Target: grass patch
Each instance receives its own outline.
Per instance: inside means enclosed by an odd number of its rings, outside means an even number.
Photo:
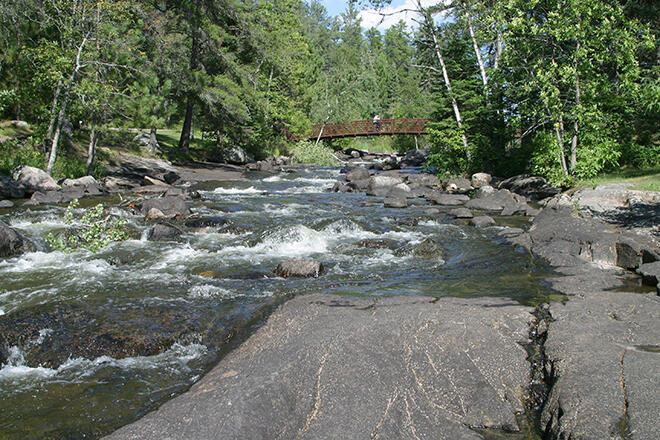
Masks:
[[[3,140],[19,137],[23,137],[32,135],[33,131],[28,127],[17,126],[13,121],[0,121],[0,139],[5,139]]]
[[[576,187],[596,187],[597,185],[611,183],[625,183],[631,185],[631,189],[651,191],[660,191],[660,167],[651,167],[649,168],[624,168],[612,173],[605,174],[589,179],[580,180],[576,183]]]

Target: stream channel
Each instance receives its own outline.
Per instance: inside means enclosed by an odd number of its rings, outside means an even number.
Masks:
[[[295,295],[311,293],[358,296],[411,295],[475,297],[488,295],[508,297],[530,306],[559,298],[542,280],[550,273],[548,267],[533,261],[529,254],[504,245],[498,235],[505,221],[516,227],[528,219],[521,217],[501,218],[499,226],[482,229],[456,224],[444,208],[430,216],[426,211],[432,207],[420,200],[403,210],[383,207],[382,199],[359,194],[332,193],[328,191],[341,176],[338,169],[303,168],[277,175],[252,174],[248,181],[206,182],[196,186],[203,198],[190,202],[193,212],[204,218],[217,218],[211,224],[185,228],[185,234],[177,242],[155,242],[147,240],[150,224],[137,212],[115,206],[111,211],[128,219],[135,239],[111,245],[94,254],[82,249],[71,253],[47,252],[44,235],[64,229],[65,207],[55,206],[0,210],[0,219],[33,240],[40,250],[0,261],[0,323],[9,327],[30,321],[33,338],[6,349],[9,355],[0,370],[0,439],[67,438],[96,438],[134,420],[190,386],[221,357],[238,329],[257,325],[274,305]],[[126,357],[103,354],[88,359],[60,352],[71,344],[124,340],[128,335],[138,339],[148,353]],[[327,271],[317,279],[281,279],[271,273],[280,262],[292,258],[320,260]],[[419,258],[409,250],[429,237],[439,242],[443,250],[443,257]],[[45,365],[31,364],[26,352],[52,353],[53,362]]]

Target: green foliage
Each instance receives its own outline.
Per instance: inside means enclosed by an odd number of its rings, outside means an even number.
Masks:
[[[57,234],[50,233],[46,239],[53,250],[64,252],[72,252],[77,249],[82,248],[88,249],[94,253],[113,242],[128,240],[130,237],[125,227],[126,219],[114,218],[105,214],[103,205],[99,204],[84,211],[79,217],[75,211],[79,206],[78,200],[74,199],[69,205],[64,217],[66,222],[74,227]]]
[[[42,151],[36,151],[32,145],[33,142],[32,137],[24,140],[12,139],[0,143],[0,174],[11,175],[12,170],[21,165],[25,165],[40,168],[44,167],[45,161],[45,157]]]
[[[338,164],[337,160],[334,156],[332,150],[321,142],[317,144],[310,141],[300,141],[288,148],[294,162],[306,164],[313,164],[323,166],[333,166]]]
[[[4,116],[5,112],[7,112],[10,108],[15,102],[16,98],[16,94],[15,90],[4,90],[0,89],[0,118]]]
[[[430,142],[432,146],[430,155],[427,160],[427,166],[438,174],[443,174],[447,173],[455,175],[460,175],[467,174],[469,170],[469,163],[465,149],[462,140],[462,132],[456,128],[452,129],[441,129],[429,127]]]
[[[543,131],[536,134],[531,142],[531,155],[529,169],[532,174],[544,177],[550,181],[565,187],[572,186],[574,179],[570,176],[566,176],[561,167],[557,158],[559,154],[556,140],[551,132]]]

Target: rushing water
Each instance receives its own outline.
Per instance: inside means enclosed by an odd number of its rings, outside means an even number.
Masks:
[[[27,364],[24,350],[48,343],[55,330],[45,321],[37,336],[9,349],[10,357],[0,370],[0,439],[65,438],[95,438],[133,420],[189,386],[214,364],[235,327],[247,325],[262,309],[292,295],[320,292],[330,294],[360,296],[396,295],[463,296],[501,295],[528,304],[550,300],[553,294],[541,280],[547,273],[525,254],[503,245],[497,235],[501,227],[481,229],[453,224],[443,213],[428,215],[429,206],[420,202],[404,210],[384,208],[381,200],[360,194],[334,194],[327,191],[340,176],[337,169],[309,169],[273,176],[258,175],[246,182],[212,182],[199,187],[203,199],[193,202],[192,210],[202,217],[222,217],[226,222],[190,231],[177,242],[147,242],[148,225],[135,213],[112,208],[130,220],[136,239],[111,245],[95,254],[82,250],[69,254],[47,251],[42,237],[65,227],[62,207],[53,207],[0,211],[0,219],[34,240],[42,250],[0,262],[0,320],[6,321],[34,310],[48,310],[65,305],[84,311],[116,333],[140,328],[155,332],[165,331],[174,322],[192,330],[153,356],[70,358],[55,368]],[[317,279],[279,279],[270,275],[279,262],[294,257],[321,260],[327,272]],[[443,258],[421,259],[406,251],[429,237],[442,243]],[[382,248],[364,247],[364,240],[381,240]],[[163,315],[171,316],[170,321],[157,321]],[[511,224],[525,220],[512,218]]]

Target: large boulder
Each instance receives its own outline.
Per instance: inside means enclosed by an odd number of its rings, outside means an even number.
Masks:
[[[404,156],[401,162],[401,166],[417,167],[421,166],[425,163],[428,156],[428,150],[416,150],[414,149],[407,152]]]
[[[464,204],[469,201],[469,197],[465,195],[459,194],[445,194],[438,191],[431,191],[424,194],[424,197],[435,204],[445,206],[459,206]]]
[[[166,224],[159,224],[154,225],[149,234],[149,240],[154,241],[170,241],[175,240],[182,235],[183,231],[175,226]]]
[[[464,178],[456,177],[458,178],[450,178],[443,181],[444,186],[446,191],[450,193],[455,193],[464,194],[469,192],[474,189],[472,186],[470,181]]]
[[[322,263],[315,261],[311,261],[296,259],[292,259],[279,264],[274,271],[276,275],[283,278],[298,277],[308,278],[311,277],[317,277],[325,271]]]
[[[502,211],[504,208],[517,206],[525,200],[517,198],[508,190],[500,190],[488,195],[473,199],[466,203],[466,208],[488,211]]]
[[[475,188],[480,188],[485,186],[490,185],[491,181],[492,181],[492,177],[490,174],[484,173],[476,173],[471,176],[471,185]]]
[[[1,222],[0,223],[0,257],[9,257],[22,254],[24,251],[24,239],[17,231]]]
[[[140,182],[145,175],[151,176],[159,179],[166,174],[172,172],[176,173],[176,169],[172,166],[171,162],[159,159],[141,157],[120,153],[116,158],[117,164],[107,168],[109,176],[119,176]]]
[[[146,214],[153,208],[157,209],[162,212],[165,216],[169,217],[188,216],[191,212],[187,205],[184,197],[180,196],[167,196],[159,198],[150,199],[143,202],[140,209],[141,209],[142,214]]]
[[[227,163],[235,165],[244,165],[248,163],[253,161],[253,159],[242,147],[235,145],[225,146],[222,150],[222,160]]]
[[[458,298],[406,297],[356,299],[319,294],[298,296],[279,307],[247,341],[229,353],[187,392],[168,402],[136,422],[108,435],[107,440],[217,439],[289,439],[298,438],[321,439],[440,439],[473,440],[483,437],[470,426],[518,431],[516,413],[523,412],[530,376],[524,345],[528,338],[533,309],[499,298],[467,300]]]
[[[14,199],[18,199],[25,198],[25,189],[16,181],[8,176],[0,175],[0,198]]]
[[[498,187],[501,189],[506,189],[534,200],[540,200],[557,195],[561,192],[561,188],[556,187],[550,184],[543,178],[538,176],[522,175],[518,175],[505,180],[501,182]]]
[[[398,184],[403,183],[403,179],[397,177],[381,175],[377,175],[370,178],[366,193],[372,196],[382,197],[386,196],[392,187]]]
[[[34,167],[26,166],[18,166],[12,173],[13,178],[25,191],[26,195],[30,195],[38,191],[48,191],[57,190],[60,188],[55,180],[43,170]]]
[[[347,171],[345,177],[347,182],[351,182],[361,180],[369,179],[370,175],[369,171],[365,168],[361,167],[357,167],[351,169]]]
[[[412,188],[416,188],[424,186],[433,188],[441,186],[441,181],[436,175],[424,173],[418,174],[411,174],[407,175],[405,179],[408,185]]]
[[[139,133],[134,137],[132,141],[138,148],[142,148],[148,151],[149,153],[154,154],[161,148],[156,138],[155,132],[153,136],[148,133]]]

